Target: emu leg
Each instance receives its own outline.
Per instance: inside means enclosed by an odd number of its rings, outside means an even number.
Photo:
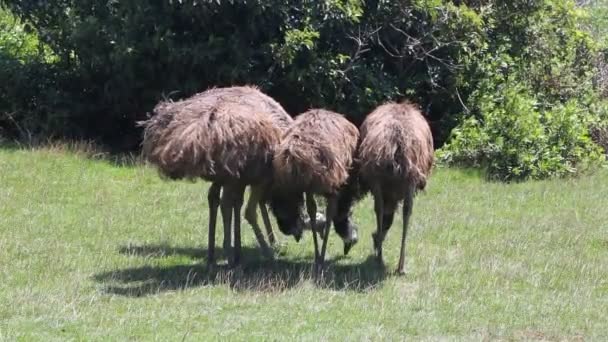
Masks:
[[[213,183],[209,189],[208,192],[209,218],[208,239],[208,250],[207,263],[211,266],[215,264],[215,236],[217,217],[218,209],[220,202],[220,197],[221,185],[217,183]]]
[[[374,248],[378,261],[383,264],[383,254],[382,247],[385,234],[383,219],[384,219],[384,200],[381,189],[379,185],[372,186],[372,194],[374,198],[374,207],[376,218],[376,223],[377,227],[376,232],[374,232],[372,236],[373,238]]]
[[[252,227],[257,240],[261,248],[264,255],[269,259],[273,259],[273,254],[270,248],[266,242],[257,221],[257,216],[256,209],[258,206],[265,209],[265,205],[262,201],[263,196],[263,192],[262,188],[253,186],[252,185],[250,194],[245,211],[245,217],[246,219]]]
[[[224,186],[221,198],[220,207],[223,221],[224,235],[223,246],[224,250],[224,254],[227,256],[231,255],[232,243],[232,210],[234,198],[234,195],[232,191],[229,186]]]
[[[318,263],[319,255],[319,249],[316,229],[313,228],[316,227],[316,217],[317,207],[315,199],[313,194],[306,193],[306,202],[307,212],[309,216],[312,229],[313,240],[315,255],[315,263]]]
[[[240,265],[241,255],[241,249],[242,245],[241,240],[241,210],[244,200],[244,196],[245,186],[238,185],[234,187],[233,191],[234,191],[233,209],[234,217],[234,244],[232,264],[234,266]]]
[[[324,263],[330,228],[336,213],[337,202],[337,198],[335,196],[327,197],[326,217],[326,221],[325,228],[323,232],[324,236],[323,237],[323,242],[321,251],[320,262],[321,264]]]
[[[400,256],[398,266],[396,272],[401,275],[405,274],[404,264],[405,262],[405,242],[410,218],[412,211],[415,189],[414,185],[410,185],[406,193],[404,198],[403,211],[403,230],[402,234],[401,243]]]
[[[333,223],[335,231],[342,239],[344,244],[343,248],[344,255],[347,255],[351,249],[358,241],[358,229],[351,218],[352,211],[351,211],[354,204],[357,191],[357,183],[354,174],[345,187],[343,187],[339,193],[337,202],[336,215]]]
[[[266,230],[267,232],[268,238],[271,246],[273,246],[276,244],[276,240],[268,213],[266,205],[263,201],[260,201],[259,205],[263,222]]]

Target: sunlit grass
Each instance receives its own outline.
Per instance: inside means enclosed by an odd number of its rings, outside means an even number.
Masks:
[[[417,197],[407,247],[407,276],[399,277],[383,272],[371,258],[374,217],[369,197],[357,206],[354,217],[361,228],[361,241],[346,258],[341,257],[341,243],[335,234],[330,237],[330,266],[324,278],[312,280],[312,244],[309,236],[298,244],[282,236],[275,264],[262,260],[249,226],[244,225],[245,267],[236,271],[223,268],[213,275],[205,268],[207,204],[205,183],[162,182],[153,170],[143,167],[126,167],[60,148],[38,150],[0,149],[0,339],[44,340],[48,339],[111,340],[121,339],[198,340],[223,337],[238,340],[401,339],[406,337],[479,339],[488,338],[543,339],[607,338],[608,278],[608,175],[605,171],[579,179],[510,184],[487,183],[474,172],[440,169],[433,175],[427,192]],[[394,270],[397,260],[401,220],[396,221],[387,239],[385,251],[388,272]]]

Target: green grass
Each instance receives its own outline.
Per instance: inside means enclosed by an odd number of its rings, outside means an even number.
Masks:
[[[361,241],[346,258],[341,257],[341,241],[332,233],[329,248],[330,266],[324,278],[314,281],[311,275],[312,245],[309,234],[298,244],[282,236],[278,262],[271,264],[261,259],[248,224],[243,227],[245,265],[240,272],[221,268],[217,274],[208,273],[205,266],[207,221],[206,183],[162,182],[151,168],[119,166],[60,151],[0,149],[0,339],[21,340],[196,340],[224,338],[235,340],[282,340],[290,338],[313,340],[441,339],[587,339],[604,340],[608,335],[608,171],[574,180],[558,180],[507,185],[486,182],[476,174],[453,170],[436,170],[426,193],[417,197],[407,247],[407,275],[401,278],[381,270],[371,258],[374,217],[369,197],[357,206],[354,217],[361,227]],[[385,250],[388,272],[396,268],[401,220],[397,220],[387,238]]]

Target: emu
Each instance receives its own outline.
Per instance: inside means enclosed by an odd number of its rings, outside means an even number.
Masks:
[[[324,262],[329,232],[332,221],[337,218],[340,194],[347,187],[359,136],[357,128],[340,114],[321,109],[313,109],[297,116],[293,124],[284,135],[275,153],[273,162],[275,175],[275,181],[281,192],[288,194],[286,197],[295,201],[292,205],[300,208],[304,205],[303,194],[306,193],[306,208],[311,222],[315,255],[315,264],[319,265]],[[356,227],[348,222],[344,217],[340,217],[341,224],[335,226],[337,232],[343,239],[345,246],[345,254],[357,241],[357,234]],[[322,230],[322,246],[319,247],[317,236],[317,206],[314,195],[324,195],[327,201],[325,220],[325,226]]]
[[[245,217],[251,225],[264,255],[273,259],[273,253],[266,242],[257,222],[256,207],[260,207],[270,242],[274,243],[275,239],[264,202],[290,203],[278,193],[270,194],[269,190],[272,183],[272,159],[282,133],[294,121],[277,102],[253,87],[212,88],[182,101],[159,103],[154,109],[154,116],[141,124],[144,128],[143,153],[150,162],[158,168],[161,174],[171,179],[191,179],[202,178],[211,182],[208,194],[209,216],[209,246],[207,259],[210,266],[215,264],[215,235],[218,207],[221,207],[224,229],[223,247],[230,251],[232,219],[234,215],[234,245],[231,263],[236,266],[240,263],[241,249],[240,213],[243,203],[244,192],[247,185],[251,185],[251,192],[246,207]],[[287,234],[301,232],[293,235],[298,241],[301,236],[302,227],[285,227],[289,225],[304,225],[297,209],[282,204],[273,206],[280,229]]]
[[[430,127],[418,109],[412,104],[405,102],[400,104],[394,103],[383,104],[366,117],[360,129],[361,140],[357,155],[360,181],[362,185],[364,193],[369,191],[373,195],[377,230],[373,235],[374,249],[379,262],[383,263],[382,245],[387,233],[391,226],[398,203],[403,200],[403,230],[401,240],[400,256],[397,269],[397,274],[404,274],[405,252],[405,242],[415,194],[425,188],[433,163],[433,141]]]

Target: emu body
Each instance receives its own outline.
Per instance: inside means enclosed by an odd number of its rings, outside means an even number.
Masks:
[[[401,242],[400,256],[397,271],[400,275],[404,273],[405,253],[405,242],[415,194],[425,187],[433,165],[433,142],[430,127],[418,109],[409,103],[390,103],[381,106],[368,115],[360,128],[361,140],[357,155],[360,181],[363,186],[364,191],[370,191],[374,199],[377,231],[373,234],[374,246],[379,261],[383,263],[382,245],[386,235],[392,224],[395,212],[399,202],[403,200],[403,228]]]
[[[272,258],[272,253],[266,242],[257,222],[256,208],[259,204],[271,244],[275,239],[264,203],[269,195],[268,190],[272,181],[272,159],[282,133],[293,121],[277,102],[253,87],[213,88],[181,101],[159,103],[154,110],[154,116],[143,124],[145,128],[144,132],[143,151],[147,159],[158,168],[161,174],[172,179],[191,179],[202,178],[213,183],[208,191],[209,217],[209,236],[208,263],[215,264],[215,231],[218,208],[221,208],[224,226],[224,249],[231,250],[231,227],[234,223],[234,247],[232,263],[237,265],[240,260],[241,241],[240,230],[240,212],[246,186],[251,185],[251,193],[246,208],[245,217],[251,225],[264,254]]]
[[[303,206],[304,192],[306,196],[306,206],[312,227],[316,227],[317,207],[314,194],[326,196],[327,201],[325,227],[322,231],[322,246],[319,246],[316,229],[312,229],[316,263],[321,264],[324,260],[330,226],[338,211],[338,199],[341,191],[347,186],[359,136],[357,128],[341,115],[330,111],[319,109],[314,109],[297,116],[293,124],[284,135],[279,146],[276,151],[273,161],[276,185],[285,193],[293,194],[290,198],[297,199],[297,206]],[[338,232],[343,238],[346,244],[356,244],[356,229],[349,224],[350,232]]]

